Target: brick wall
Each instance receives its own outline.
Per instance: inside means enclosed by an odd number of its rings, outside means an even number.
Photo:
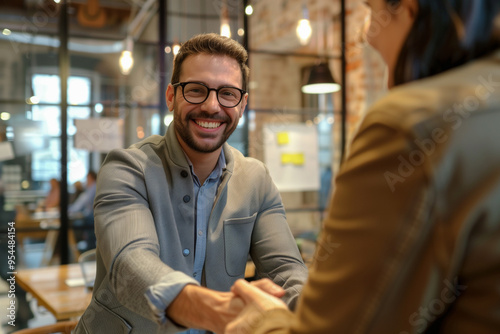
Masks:
[[[340,15],[340,1],[324,0],[295,1],[287,0],[277,0],[269,1],[259,0],[253,1],[254,13],[250,18],[250,50],[256,51],[250,53],[251,80],[249,108],[259,110],[270,110],[271,116],[257,112],[255,129],[259,129],[262,122],[267,122],[269,118],[277,118],[276,113],[281,114],[302,108],[302,94],[300,90],[303,80],[301,69],[318,61],[316,57],[297,57],[289,54],[328,54],[329,64],[336,81],[340,82],[341,62],[337,57],[341,54]],[[362,38],[363,27],[366,23],[367,11],[361,0],[347,0],[346,6],[347,12],[346,23],[347,35],[347,82],[345,86],[347,101],[347,126],[349,139],[353,135],[368,106],[384,92],[385,67],[377,53],[363,43]],[[313,32],[309,45],[301,46],[295,31],[297,22],[302,16],[302,4],[307,4]],[[334,93],[336,124],[340,123],[341,98],[339,93]],[[250,137],[250,153],[260,156],[258,147],[252,147],[252,142],[258,142]],[[307,116],[290,115],[291,120],[304,121]],[[339,146],[339,131],[334,131],[332,140]],[[277,55],[259,53],[263,50],[280,53]]]
[[[288,123],[303,122],[313,119],[317,111],[307,112],[303,109],[305,99],[300,89],[304,81],[302,74],[303,68],[319,62],[317,57],[296,56],[297,54],[326,55],[335,80],[340,83],[341,79],[341,63],[339,59],[341,48],[340,1],[324,0],[293,1],[289,0],[252,0],[254,13],[250,18],[250,87],[249,108],[256,110],[250,120],[249,143],[249,155],[262,160],[265,144],[262,139],[262,126],[267,123],[274,123],[284,126]],[[346,51],[347,65],[346,99],[348,142],[351,138],[370,104],[384,93],[385,79],[385,67],[377,53],[363,43],[362,34],[363,28],[366,24],[367,12],[361,0],[347,0],[346,9],[347,47]],[[303,208],[314,207],[318,199],[316,192],[300,192],[298,193],[282,193],[289,223],[295,233],[308,230],[318,230],[324,213],[303,211],[290,213],[288,208]],[[335,148],[332,163],[334,176],[340,159],[341,97],[340,93],[333,94],[335,124],[332,139]],[[309,45],[302,46],[296,36],[295,30],[298,20],[302,18],[302,4],[307,4],[313,32]]]

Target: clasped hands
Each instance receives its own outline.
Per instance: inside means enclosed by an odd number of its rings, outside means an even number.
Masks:
[[[190,284],[186,285],[166,310],[166,316],[179,325],[189,328],[196,328],[205,329],[220,334],[239,334],[250,333],[258,320],[269,310],[278,308],[289,309],[279,298],[284,296],[285,290],[268,279],[262,279],[249,283],[242,279],[238,279],[232,287],[230,292],[221,292]]]
[[[284,289],[267,279],[263,279],[255,281],[249,283],[243,279],[239,279],[231,288],[231,292],[234,296],[235,302],[233,303],[234,311],[238,311],[237,314],[226,326],[223,333],[228,334],[242,334],[251,333],[253,327],[257,325],[259,321],[266,312],[271,310],[280,308],[284,309],[288,309],[285,303],[280,299],[285,293]]]

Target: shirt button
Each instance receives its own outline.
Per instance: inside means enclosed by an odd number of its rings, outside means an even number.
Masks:
[[[197,275],[196,271],[194,274],[193,272],[193,277],[196,277]]]
[[[187,203],[190,201],[190,196],[189,195],[185,195],[183,198],[183,200],[186,204]]]
[[[203,234],[202,230],[199,230],[198,233],[199,236],[202,236]]]
[[[185,257],[189,255],[190,254],[190,250],[186,248],[186,249],[183,250],[183,254]]]
[[[184,170],[182,171],[180,172],[182,173],[180,173],[183,178],[186,178],[188,176],[188,172]]]

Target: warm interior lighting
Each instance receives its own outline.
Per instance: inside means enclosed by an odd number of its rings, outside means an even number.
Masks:
[[[301,89],[303,93],[310,94],[321,94],[332,93],[340,90],[341,86],[335,82],[328,66],[329,65],[325,63],[321,63],[312,67],[307,82]]]
[[[297,35],[299,39],[301,45],[306,45],[309,43],[312,33],[312,28],[309,19],[309,13],[306,5],[305,4],[302,8],[302,19],[299,20],[297,25],[296,32]]]
[[[226,1],[224,0],[222,4],[221,11],[221,18],[220,35],[223,36],[230,38],[231,36],[231,32],[229,22],[229,15],[227,7]]]
[[[11,30],[6,28],[4,30],[3,28],[2,34],[6,36],[9,36],[11,34]]]
[[[178,44],[174,44],[173,46],[173,50],[172,48],[174,56],[177,55],[180,49],[180,45]]]
[[[6,112],[2,112],[1,114],[0,112],[0,119],[4,121],[5,121],[9,120],[11,116],[10,113]]]
[[[137,137],[140,139],[143,139],[145,137],[145,133],[143,128],[142,126],[138,126],[136,129],[137,133]]]
[[[231,33],[229,24],[227,23],[223,23],[222,22],[221,27],[220,35],[223,36],[230,38],[231,37]]]
[[[251,5],[247,5],[245,8],[245,14],[249,16],[253,14],[253,7]]]
[[[129,74],[134,64],[134,60],[132,55],[133,47],[133,42],[132,38],[128,37],[125,41],[125,50],[122,51],[121,56],[119,60],[120,67],[122,74],[127,75]]]
[[[122,74],[127,75],[129,74],[133,66],[134,62],[132,55],[132,52],[125,50],[122,53],[119,61]]]
[[[243,28],[239,28],[238,30],[238,34],[239,36],[243,36],[245,33],[244,29]]]
[[[312,29],[309,20],[305,19],[301,19],[298,23],[296,31],[298,37],[301,44],[302,45],[307,45],[309,41],[312,34]]]

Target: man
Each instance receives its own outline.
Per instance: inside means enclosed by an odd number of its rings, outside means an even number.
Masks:
[[[94,227],[93,206],[96,193],[96,174],[94,171],[90,170],[87,174],[85,189],[68,208],[68,213],[72,220],[72,224],[75,229],[75,237],[78,243],[77,248],[82,252],[96,248],[96,239],[94,231]]]
[[[247,53],[241,45],[230,39],[214,34],[198,35],[184,43],[175,59],[172,79],[166,93],[167,104],[175,118],[164,137],[153,136],[127,149],[110,152],[99,173],[95,209],[97,244],[97,274],[92,302],[79,322],[75,333],[146,333],[173,332],[189,328],[201,328],[220,333],[236,315],[242,302],[228,290],[238,278],[243,278],[248,255],[254,260],[258,277],[268,278],[285,289],[284,302],[293,307],[308,274],[287,224],[280,196],[265,166],[259,161],[245,157],[225,142],[235,129],[247,103],[246,87],[248,78]],[[256,284],[262,288],[272,283],[268,280]],[[283,291],[276,288],[275,296],[283,296]]]
[[[86,181],[86,186],[84,190],[78,196],[73,203],[71,203],[68,209],[68,213],[71,215],[81,214],[83,217],[93,216],[93,209],[94,199],[96,192],[96,173],[93,171],[88,171]]]

